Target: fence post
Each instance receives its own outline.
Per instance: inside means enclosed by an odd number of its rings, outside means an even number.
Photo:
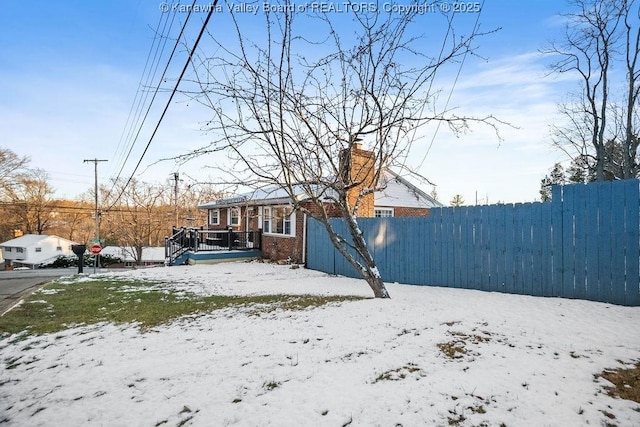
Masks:
[[[229,251],[232,251],[233,249],[233,229],[234,228],[230,227],[228,229],[228,241]]]
[[[193,247],[194,252],[197,252],[199,248],[199,237],[200,233],[199,232],[196,228],[192,228],[191,231],[193,233],[193,237],[194,249]]]

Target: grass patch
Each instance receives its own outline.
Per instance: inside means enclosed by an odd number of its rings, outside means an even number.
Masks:
[[[401,368],[399,368],[390,370],[383,373],[378,376],[372,383],[376,383],[382,381],[397,381],[405,379],[408,375],[414,373],[422,371],[418,366],[412,363],[409,363]]]
[[[488,342],[492,339],[488,337],[475,334],[470,335],[460,332],[448,332],[455,338],[453,340],[448,342],[438,343],[437,346],[446,357],[450,359],[459,359],[470,353],[465,346],[469,343],[476,345]]]
[[[281,384],[282,383],[271,380],[273,381],[266,382],[264,385],[264,387],[267,391],[271,391],[281,386]]]
[[[301,310],[321,306],[329,303],[364,299],[360,297],[346,296],[321,296],[303,295],[299,296],[279,295],[249,296],[202,296],[169,290],[158,284],[140,281],[98,279],[67,284],[53,283],[27,298],[18,306],[0,318],[0,337],[23,332],[32,335],[37,335],[56,332],[78,326],[106,322],[117,324],[137,323],[143,330],[164,324],[185,316],[205,313],[230,307],[246,307],[250,314],[268,313],[278,309],[287,310]]]
[[[637,402],[640,403],[640,361],[633,368],[625,369],[622,368],[613,370],[613,369],[606,370],[598,375],[614,384],[614,387],[606,387],[607,393],[609,396],[616,397]]]

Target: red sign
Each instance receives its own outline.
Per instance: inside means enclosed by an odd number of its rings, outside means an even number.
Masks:
[[[93,244],[90,248],[91,255],[92,254],[96,255],[99,254],[101,252],[102,248],[99,244]]]

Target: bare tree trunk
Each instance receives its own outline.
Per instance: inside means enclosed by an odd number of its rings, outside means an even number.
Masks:
[[[565,38],[559,43],[553,43],[545,53],[560,57],[550,68],[557,73],[577,73],[582,87],[582,94],[578,95],[577,104],[585,109],[563,107],[562,113],[569,116],[569,122],[564,129],[556,127],[556,138],[554,143],[568,153],[566,146],[575,149],[576,153],[572,156],[574,160],[581,156],[590,155],[595,161],[595,177],[598,182],[607,179],[606,172],[612,173],[607,162],[607,145],[608,117],[610,109],[610,71],[617,49],[621,17],[619,3],[613,0],[575,0],[571,3],[578,11],[566,15],[567,20]],[[590,147],[585,147],[585,142],[590,143]]]
[[[376,298],[391,298],[386,288],[378,270],[375,261],[367,247],[363,234],[354,217],[349,217],[348,224],[350,234],[353,240],[357,253],[363,257],[363,264],[359,265],[362,275],[373,291]]]
[[[634,120],[640,89],[638,82],[640,71],[637,67],[637,62],[640,51],[640,27],[634,17],[635,26],[636,24],[635,32],[630,20],[633,13],[631,9],[634,3],[633,1],[624,1],[622,7],[622,12],[624,16],[625,32],[625,43],[627,78],[626,105],[625,130],[623,148],[623,177],[626,179],[635,178],[638,173],[638,167],[636,158],[639,144],[638,131],[637,124]]]
[[[237,43],[217,39],[215,30],[211,31],[214,46],[211,56],[202,57],[194,68],[193,91],[185,93],[211,110],[212,116],[207,128],[214,141],[210,146],[188,153],[185,157],[225,151],[231,164],[217,166],[231,184],[285,192],[294,209],[307,214],[323,223],[334,246],[365,279],[377,298],[389,298],[375,261],[358,226],[358,205],[364,198],[373,215],[373,192],[384,188],[379,179],[384,168],[398,166],[411,169],[406,163],[417,129],[434,121],[445,121],[454,132],[462,132],[472,121],[488,125],[495,130],[499,122],[490,115],[480,118],[452,116],[447,112],[426,110],[424,105],[433,105],[436,95],[432,90],[435,74],[448,63],[458,61],[473,50],[472,43],[482,34],[475,25],[465,37],[458,37],[447,15],[430,15],[429,19],[444,19],[442,27],[429,34],[429,44],[422,35],[426,17],[416,10],[401,14],[384,13],[378,10],[351,10],[350,16],[300,11],[293,6],[276,13],[265,11],[250,19],[230,12],[237,38]],[[328,220],[336,214],[346,223],[347,232],[340,236]],[[441,28],[442,46],[441,53],[427,52],[433,45],[432,40]],[[303,196],[314,205],[309,210],[299,202]],[[352,169],[350,158],[356,151],[359,156]],[[283,6],[292,6],[293,2],[283,0]],[[332,216],[328,212],[327,204],[333,206]],[[344,25],[344,18],[350,18],[348,26]]]

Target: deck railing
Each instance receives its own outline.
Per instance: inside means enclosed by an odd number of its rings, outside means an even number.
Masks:
[[[171,237],[165,237],[165,257],[167,265],[173,265],[174,261],[186,251],[227,251],[238,250],[261,249],[262,230],[254,231],[214,230],[191,228],[184,228],[173,228]]]

